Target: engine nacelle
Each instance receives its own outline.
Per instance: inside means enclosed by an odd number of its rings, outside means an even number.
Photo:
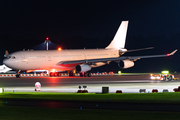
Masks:
[[[118,65],[119,67],[124,69],[129,68],[134,66],[134,62],[129,60],[123,60],[119,62]]]
[[[79,72],[85,72],[91,70],[91,66],[86,64],[80,64],[82,65],[77,65],[76,67],[76,71]]]

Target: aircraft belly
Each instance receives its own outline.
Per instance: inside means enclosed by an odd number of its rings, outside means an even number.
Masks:
[[[80,63],[76,64],[70,64],[64,65],[60,64],[62,65],[58,65],[48,68],[51,69],[55,69],[61,71],[75,70],[75,67]]]

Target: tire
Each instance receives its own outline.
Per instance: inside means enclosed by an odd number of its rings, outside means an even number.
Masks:
[[[91,77],[91,73],[88,73],[87,76],[90,77]]]
[[[54,75],[54,73],[52,72],[50,72],[50,77],[53,77]]]
[[[61,73],[59,71],[57,74],[58,77],[61,77]]]
[[[73,77],[74,75],[75,77],[75,72],[74,74],[71,70],[69,73],[69,76]]]
[[[54,74],[54,77],[57,77],[58,75],[58,73],[56,71]]]
[[[20,74],[16,74],[16,78],[20,78]]]
[[[88,75],[89,74],[85,72],[84,75],[84,77],[87,77]]]
[[[80,77],[83,77],[83,73],[80,73]]]

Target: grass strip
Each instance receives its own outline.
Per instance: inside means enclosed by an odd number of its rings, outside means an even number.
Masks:
[[[117,94],[113,93],[105,94],[85,93],[56,93],[38,92],[16,92],[14,93],[7,92],[0,94],[0,98],[9,98],[28,99],[36,99],[53,100],[78,101],[96,101],[109,102],[107,101],[116,102],[125,102],[146,103],[167,103],[180,104],[180,93],[176,92],[166,93],[127,93]]]
[[[143,119],[150,120],[158,120],[162,119],[164,120],[175,119],[179,118],[179,115],[180,113],[176,112],[167,112],[147,111],[130,111],[112,110],[108,110],[88,109],[82,109],[84,110],[76,109],[70,109],[52,108],[48,108],[26,107],[13,107],[15,106],[9,107],[10,106],[6,107],[0,107],[0,119],[3,120],[48,120],[102,120],[145,120]]]

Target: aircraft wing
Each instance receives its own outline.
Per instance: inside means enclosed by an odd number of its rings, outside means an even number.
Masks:
[[[102,62],[113,61],[128,60],[126,59],[130,60],[135,61],[142,58],[148,58],[161,57],[165,57],[169,56],[174,55],[174,54],[177,50],[178,49],[175,50],[169,54],[155,55],[140,56],[125,56],[113,58],[108,58],[94,59],[81,60],[69,61],[62,61],[57,64],[61,64],[65,65],[70,64],[75,64],[80,63],[78,64],[87,63],[91,63]]]

